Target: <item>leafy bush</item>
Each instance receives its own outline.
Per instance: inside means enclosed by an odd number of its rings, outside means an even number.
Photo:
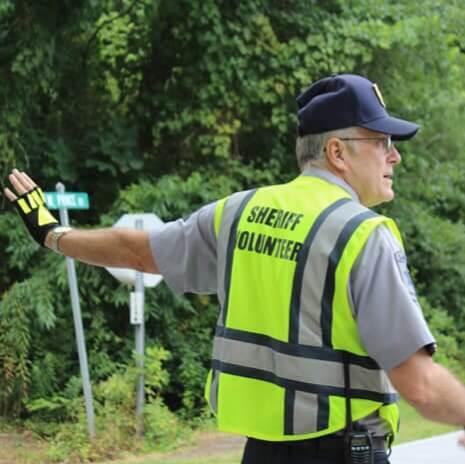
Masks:
[[[160,450],[164,451],[175,448],[181,444],[185,444],[188,441],[190,433],[190,428],[184,423],[172,412],[165,405],[160,398],[154,398],[144,409],[144,422],[145,426],[144,433],[144,444],[143,448],[145,451],[152,450]]]
[[[125,451],[131,451],[173,448],[189,437],[189,428],[169,410],[158,394],[168,381],[168,375],[163,365],[169,357],[169,352],[159,346],[148,346],[147,351],[146,364],[147,368],[143,371],[146,385],[146,404],[144,408],[144,439],[136,437],[135,395],[137,378],[141,371],[133,365],[129,366],[94,386],[96,429],[96,437],[91,441],[88,436],[87,421],[84,411],[82,398],[67,403],[68,415],[74,421],[61,424],[57,432],[51,440],[50,458],[57,461],[66,460],[72,462],[92,461],[115,458]],[[36,408],[46,408],[50,406],[36,401]]]

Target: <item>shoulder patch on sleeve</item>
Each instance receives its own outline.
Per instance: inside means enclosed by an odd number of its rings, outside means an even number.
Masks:
[[[414,284],[407,266],[407,258],[403,250],[399,250],[394,253],[395,260],[399,269],[402,281],[407,288],[414,302],[418,303],[417,295]]]

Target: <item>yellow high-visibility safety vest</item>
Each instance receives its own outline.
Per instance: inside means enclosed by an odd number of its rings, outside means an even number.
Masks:
[[[348,288],[350,272],[367,239],[378,225],[386,224],[401,244],[400,233],[392,220],[376,214],[352,199],[343,188],[319,178],[303,175],[288,183],[237,193],[217,203],[215,215],[215,231],[217,235],[218,292],[221,308],[215,335],[211,369],[206,386],[206,397],[216,415],[220,430],[272,441],[297,440],[325,435],[344,428],[346,421],[344,361],[349,362],[352,418],[358,420],[376,411],[386,420],[394,434],[398,427],[397,395],[384,371],[368,355],[361,343],[349,301]]]

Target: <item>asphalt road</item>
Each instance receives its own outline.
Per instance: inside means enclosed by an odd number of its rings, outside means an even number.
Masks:
[[[391,464],[465,464],[465,449],[457,445],[458,436],[464,432],[453,432],[446,434],[437,436],[432,438],[415,441],[402,444],[393,447],[392,453],[390,459]]]

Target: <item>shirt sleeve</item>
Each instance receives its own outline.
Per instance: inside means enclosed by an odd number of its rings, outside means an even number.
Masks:
[[[203,207],[185,219],[179,219],[165,224],[161,227],[150,232],[149,237],[152,253],[159,269],[170,289],[178,294],[189,292],[203,294],[208,294],[217,292],[216,247],[216,237],[214,231],[215,202]]]
[[[353,308],[362,342],[368,354],[385,370],[389,370],[397,366],[423,347],[430,353],[434,352],[435,341],[424,318],[407,265],[407,260],[404,252],[387,227],[383,225],[377,228],[369,238],[351,273],[349,292],[353,303]]]

